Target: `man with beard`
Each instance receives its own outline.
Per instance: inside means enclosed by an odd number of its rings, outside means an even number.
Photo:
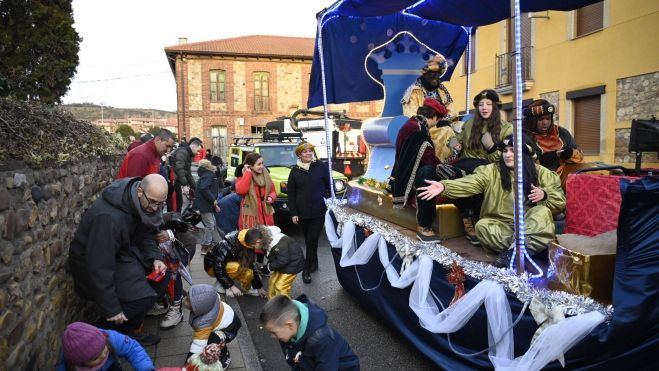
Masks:
[[[132,337],[144,345],[152,345],[159,342],[159,336],[144,333],[142,327],[143,319],[158,297],[163,295],[169,279],[163,259],[155,238],[158,228],[162,223],[162,209],[167,197],[167,183],[160,174],[151,174],[141,178],[137,177],[118,180],[112,183],[83,215],[70,247],[69,254],[69,265],[77,293],[83,298],[94,301],[100,309],[102,316],[107,322],[104,327],[111,327]]]

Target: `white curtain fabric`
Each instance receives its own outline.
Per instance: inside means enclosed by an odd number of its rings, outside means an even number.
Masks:
[[[430,285],[433,268],[433,259],[426,255],[420,255],[400,276],[390,263],[392,259],[389,255],[385,239],[377,233],[373,233],[358,247],[355,242],[355,223],[349,220],[344,222],[341,236],[338,236],[331,217],[328,211],[325,220],[325,228],[331,247],[342,249],[340,263],[341,267],[365,264],[370,260],[376,249],[391,286],[398,288],[404,288],[413,284],[409,299],[410,308],[418,317],[422,327],[434,333],[452,333],[462,328],[484,303],[488,320],[488,331],[489,357],[496,370],[516,371],[539,370],[551,361],[556,360],[606,318],[600,313],[595,311],[570,318],[548,327],[540,335],[523,356],[514,359],[514,346],[512,326],[512,316],[507,297],[502,286],[496,282],[486,280],[479,283],[451,307],[440,309],[431,294]]]

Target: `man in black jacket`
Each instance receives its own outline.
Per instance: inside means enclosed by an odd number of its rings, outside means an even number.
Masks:
[[[202,148],[202,141],[196,137],[190,139],[189,144],[184,143],[171,154],[171,165],[173,166],[175,175],[176,177],[174,185],[176,194],[176,211],[181,212],[183,199],[182,198],[183,193],[188,193],[190,189],[194,190],[196,187],[196,183],[193,177],[191,168],[192,160]]]
[[[136,339],[144,345],[156,344],[161,339],[156,335],[145,334],[141,328],[144,317],[157,298],[163,294],[169,280],[162,254],[158,248],[156,239],[161,238],[157,231],[162,222],[162,207],[166,201],[167,193],[167,183],[160,174],[151,174],[143,178],[125,178],[112,183],[83,215],[70,247],[69,254],[69,265],[77,293],[86,299],[95,301],[105,319],[119,330]],[[147,275],[151,275],[152,279],[147,280]]]

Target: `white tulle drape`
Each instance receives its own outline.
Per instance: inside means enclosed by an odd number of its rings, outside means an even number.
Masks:
[[[409,307],[418,316],[421,327],[434,333],[452,333],[462,328],[484,303],[488,321],[489,359],[497,370],[538,370],[559,357],[606,319],[604,315],[595,311],[568,318],[545,329],[522,357],[514,358],[514,347],[511,312],[507,297],[502,286],[497,282],[486,280],[480,282],[451,307],[440,309],[430,290],[430,284],[433,271],[433,260],[427,255],[421,255],[401,274],[392,266],[386,242],[378,233],[373,233],[358,247],[355,242],[355,223],[347,220],[343,225],[341,237],[337,233],[332,219],[328,211],[325,220],[325,228],[330,245],[341,250],[340,266],[345,267],[365,264],[370,260],[376,249],[389,281],[392,287],[403,288],[413,284],[409,299]]]

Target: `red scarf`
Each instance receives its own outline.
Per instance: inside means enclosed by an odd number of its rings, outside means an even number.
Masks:
[[[543,152],[548,152],[557,151],[563,149],[564,144],[560,138],[559,134],[558,125],[552,125],[546,134],[540,134],[535,132],[531,132],[533,135],[534,139]]]

